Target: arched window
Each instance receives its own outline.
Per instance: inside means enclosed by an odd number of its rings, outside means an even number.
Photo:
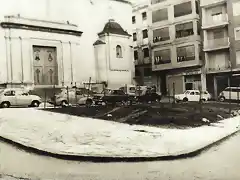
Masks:
[[[35,72],[36,74],[36,83],[39,84],[40,82],[40,70],[38,69],[37,68]]]
[[[118,58],[122,58],[122,49],[120,45],[117,45],[116,48],[116,57]]]
[[[51,68],[49,71],[50,84],[53,84],[53,70]]]

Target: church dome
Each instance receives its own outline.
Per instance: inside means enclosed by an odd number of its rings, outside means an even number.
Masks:
[[[128,31],[124,31],[120,24],[119,24],[113,20],[109,20],[109,22],[105,24],[105,26],[103,30],[99,33],[97,34],[99,35],[106,34],[104,33],[111,34],[117,34],[119,35],[132,36],[126,32]]]

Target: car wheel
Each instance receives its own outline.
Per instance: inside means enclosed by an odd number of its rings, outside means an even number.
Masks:
[[[35,100],[35,102],[34,100],[31,104],[32,107],[39,107],[40,103],[40,102]]]
[[[133,104],[132,100],[128,100],[127,103],[127,105],[132,105]]]
[[[220,102],[224,102],[225,101],[225,97],[223,96],[222,95],[219,99]]]
[[[10,106],[10,102],[2,102],[1,105],[2,108],[9,108]]]
[[[65,100],[64,99],[61,103],[62,108],[63,107],[67,107],[68,106],[68,102]]]
[[[183,102],[187,102],[188,100],[188,98],[184,98],[183,101]]]
[[[104,106],[107,104],[104,102],[102,102],[101,105]]]
[[[90,106],[94,103],[93,102],[91,99],[87,99],[86,101],[86,105],[89,106]]]

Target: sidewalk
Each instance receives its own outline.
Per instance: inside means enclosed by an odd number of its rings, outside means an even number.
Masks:
[[[64,155],[79,156],[126,158],[149,158],[169,156],[177,156],[190,153],[199,150],[240,130],[240,117],[231,118],[212,125],[182,130],[178,129],[167,129],[143,126],[132,126],[125,124],[87,118],[83,118],[79,117],[53,113],[32,108],[18,108],[14,109],[0,109],[0,137],[10,140],[28,147],[34,148],[43,151],[54,154]]]

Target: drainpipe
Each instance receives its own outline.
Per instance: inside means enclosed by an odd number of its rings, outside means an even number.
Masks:
[[[23,85],[24,79],[24,72],[23,59],[23,48],[21,47],[23,47],[22,43],[22,39],[23,38],[19,37],[20,41],[21,51],[21,67],[22,79],[21,80]]]
[[[63,47],[63,43],[64,42],[60,41],[61,45],[62,57],[61,62],[62,60],[61,64],[62,62],[62,86],[64,86],[64,60]]]
[[[10,65],[11,79],[11,86],[12,88],[13,80],[13,71],[12,58],[12,47],[11,34],[11,30],[9,27],[9,36],[10,50]]]
[[[70,55],[71,69],[71,83],[73,83],[73,70],[72,57],[72,45],[70,41],[69,40],[70,50]]]

